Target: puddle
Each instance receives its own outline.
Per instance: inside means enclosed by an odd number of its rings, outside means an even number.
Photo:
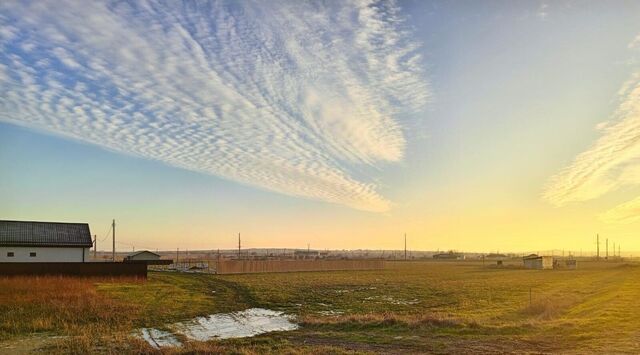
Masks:
[[[157,349],[168,346],[174,346],[178,347],[182,345],[178,339],[172,333],[156,329],[150,328],[141,328],[141,334],[142,338],[153,347]]]
[[[320,311],[316,312],[320,315],[325,316],[336,316],[344,314],[344,312],[343,311],[335,310],[330,310],[326,311]]]
[[[416,299],[408,300],[397,299],[391,296],[369,296],[371,297],[367,297],[363,300],[368,301],[375,301],[397,305],[415,305],[420,303],[420,300]]]
[[[175,323],[168,326],[174,333],[166,332],[155,329],[141,329],[142,338],[155,348],[181,345],[175,335],[180,334],[191,340],[206,341],[216,339],[222,339],[248,337],[275,331],[289,331],[298,329],[298,325],[292,322],[293,317],[276,311],[258,308],[252,308],[244,311],[222,314],[215,314],[204,317],[198,317],[190,321]]]
[[[189,322],[179,323],[175,324],[173,328],[178,332],[183,334],[190,339],[200,341],[205,341],[218,338],[219,339],[249,337],[269,332],[278,331],[288,331],[297,329],[298,325],[291,322],[292,317],[283,314],[283,312],[279,312],[266,309],[254,308],[243,311],[226,314],[216,314],[206,317],[199,317]]]

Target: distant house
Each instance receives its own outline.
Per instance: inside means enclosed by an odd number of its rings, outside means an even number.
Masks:
[[[433,259],[454,260],[464,260],[465,258],[464,254],[451,251],[450,251],[446,253],[441,253],[435,254],[433,255]]]
[[[294,258],[299,259],[314,259],[320,257],[320,252],[316,250],[295,250],[294,253]]]
[[[127,255],[122,262],[129,263],[143,263],[149,265],[168,265],[174,262],[170,259],[165,259],[161,260],[161,255],[145,250]]]
[[[553,269],[554,265],[554,261],[553,257],[549,256],[539,256],[536,254],[531,254],[523,257],[523,263],[525,268],[530,269]]]
[[[89,260],[89,251],[93,244],[88,223],[41,222],[0,220],[0,262],[84,262]]]
[[[126,261],[146,261],[159,260],[161,256],[158,254],[145,250],[144,250],[127,255],[124,259]]]

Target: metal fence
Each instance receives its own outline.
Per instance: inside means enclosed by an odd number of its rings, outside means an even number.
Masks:
[[[125,276],[147,278],[147,264],[122,263],[116,262],[91,262],[87,263],[69,262],[35,262],[33,263],[0,263],[0,276],[33,275],[60,275],[83,276]]]
[[[385,265],[385,260],[219,260],[216,266],[216,273],[221,274],[260,273],[285,272],[318,271],[362,270],[374,270],[383,269]]]

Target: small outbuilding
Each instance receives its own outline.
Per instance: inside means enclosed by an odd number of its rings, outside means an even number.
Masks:
[[[89,251],[93,244],[88,223],[73,223],[26,221],[0,220],[0,263],[12,262],[10,263],[75,262],[79,263],[89,261]]]
[[[159,260],[161,256],[158,254],[145,250],[141,251],[130,254],[125,257],[124,260],[129,261],[146,261]]]
[[[554,261],[553,257],[549,256],[540,256],[536,254],[531,254],[523,257],[523,263],[525,268],[530,269],[553,269],[554,265]]]
[[[462,260],[466,259],[464,254],[451,251],[450,251],[446,253],[440,253],[432,255],[433,259],[448,260]]]
[[[161,256],[159,254],[144,250],[127,255],[122,262],[129,263],[143,263],[149,265],[167,265],[172,263],[174,261],[169,259],[165,260],[161,260]]]
[[[316,259],[320,257],[320,252],[316,250],[295,250],[294,253],[294,258],[297,259]]]

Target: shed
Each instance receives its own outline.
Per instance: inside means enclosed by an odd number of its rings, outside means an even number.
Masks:
[[[173,262],[171,259],[161,260],[161,256],[159,254],[151,252],[147,250],[136,252],[128,255],[124,258],[123,262],[128,263],[144,263],[148,265],[167,265]]]
[[[569,259],[565,261],[565,265],[567,269],[577,269],[577,260],[573,259]]]
[[[523,263],[525,268],[530,269],[553,269],[554,262],[553,257],[549,256],[539,256],[536,254],[531,254],[523,257]]]
[[[147,250],[137,252],[127,255],[124,260],[131,261],[135,260],[144,261],[155,260],[159,260],[161,256],[158,254],[151,252]]]
[[[464,260],[465,258],[464,254],[451,251],[450,251],[446,253],[441,253],[435,254],[433,255],[433,259],[457,260]]]
[[[88,223],[74,223],[26,221],[0,220],[0,262],[84,262],[89,260],[89,250],[93,245]]]

